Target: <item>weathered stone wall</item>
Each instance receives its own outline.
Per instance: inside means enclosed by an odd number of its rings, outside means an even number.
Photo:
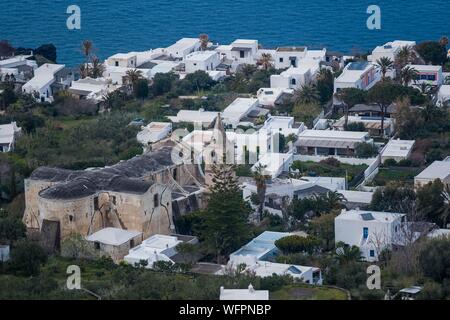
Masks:
[[[23,220],[28,230],[29,229],[40,229],[41,227],[39,216],[38,202],[39,196],[38,196],[39,192],[55,184],[51,182],[34,180],[30,179],[24,179],[25,203],[26,206]]]

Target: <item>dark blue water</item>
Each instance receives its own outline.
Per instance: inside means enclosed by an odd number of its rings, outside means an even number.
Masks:
[[[134,0],[130,1],[118,0],[0,0],[0,39],[8,39],[16,46],[35,47],[43,43],[54,43],[58,50],[58,62],[73,65],[81,62],[80,44],[83,39],[92,39],[98,49],[97,55],[104,58],[113,53],[142,50],[159,47],[165,47],[182,37],[196,37],[201,33],[207,33],[212,40],[227,44],[237,38],[258,39],[264,47],[273,47],[279,45],[291,45],[326,46],[330,49],[351,52],[356,49],[366,50],[390,40],[401,39],[418,41],[432,39],[436,39],[445,34],[450,35],[450,0],[375,0],[368,1],[362,0],[218,0],[174,0],[170,1],[152,0]],[[382,30],[367,30],[366,23],[368,16],[365,9],[372,4],[380,5],[382,12]],[[69,31],[66,26],[67,17],[66,10],[71,3],[81,7],[82,29],[78,31]]]

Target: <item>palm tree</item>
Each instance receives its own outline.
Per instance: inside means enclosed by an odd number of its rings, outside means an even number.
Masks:
[[[273,59],[271,54],[267,53],[262,53],[262,54],[258,61],[257,62],[258,65],[262,66],[263,69],[266,70],[270,69],[273,65]]]
[[[316,87],[311,85],[302,85],[300,89],[296,90],[294,93],[294,101],[297,103],[306,104],[319,103],[320,101],[320,95]]]
[[[406,86],[413,81],[416,80],[417,77],[419,73],[418,72],[414,67],[408,66],[406,66],[401,70],[400,75],[400,80],[402,85]]]
[[[93,43],[92,41],[88,40],[84,40],[81,45],[81,51],[85,58],[85,61],[81,68],[81,65],[80,68],[80,72],[83,79],[89,75],[89,64],[91,57],[92,52],[94,48]]]
[[[393,69],[394,65],[394,63],[390,58],[386,57],[382,57],[376,61],[376,63],[380,68],[382,76],[382,80],[385,80],[387,72]]]
[[[126,75],[124,78],[125,82],[127,83],[130,90],[134,91],[136,84],[139,80],[143,78],[143,74],[141,70],[133,69],[132,70],[128,70],[126,73]]]
[[[331,209],[341,209],[346,201],[347,201],[345,197],[341,194],[336,191],[329,191],[323,197],[323,199],[327,207]]]
[[[411,47],[409,46],[403,46],[399,51],[396,56],[396,63],[398,66],[398,67],[400,70],[404,68],[413,58],[413,51]]]
[[[200,44],[201,48],[203,51],[207,49],[209,41],[209,36],[206,34],[200,34],[199,36]]]
[[[440,211],[440,216],[442,220],[443,224],[443,228],[446,228],[447,224],[449,220],[450,212],[450,185],[448,184],[444,184],[444,188],[442,192],[442,196],[444,200],[444,205]]]
[[[253,173],[253,178],[255,182],[257,188],[258,204],[259,204],[258,208],[259,218],[261,222],[263,218],[263,216],[264,205],[266,193],[267,187],[267,182],[270,178],[270,176],[264,174],[264,169],[265,171],[266,166],[258,165]]]
[[[360,249],[356,246],[349,246],[342,242],[340,242],[336,244],[336,258],[339,262],[341,264],[346,264],[350,262],[353,262],[362,260],[362,255]]]
[[[95,56],[93,56],[92,59],[92,63],[90,72],[90,76],[95,79],[103,76],[103,74],[105,70],[105,66],[101,63],[100,59]]]

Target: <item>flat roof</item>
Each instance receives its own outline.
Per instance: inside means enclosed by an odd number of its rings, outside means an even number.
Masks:
[[[201,110],[181,110],[178,112],[176,117],[167,117],[170,119],[174,122],[193,122],[212,123],[216,118],[219,113],[214,111],[204,111],[200,109]]]
[[[299,138],[321,139],[340,140],[359,140],[363,141],[369,134],[366,132],[351,131],[331,130],[314,130],[308,129],[303,131],[299,134]]]
[[[431,71],[435,72],[440,71],[442,70],[442,66],[430,65],[407,65],[410,67],[415,69],[420,72],[421,71]]]
[[[364,73],[374,67],[374,65],[367,62],[352,62],[345,67],[343,72],[339,77],[335,79],[335,81],[340,82],[352,83],[358,81]]]
[[[404,157],[408,156],[414,146],[415,140],[390,140],[386,145],[381,155],[385,157],[390,156],[404,156]]]
[[[369,204],[371,203],[374,192],[352,191],[354,190],[338,190],[337,192],[343,195],[348,202],[353,203]]]
[[[341,214],[334,219],[338,220],[342,220],[363,221],[375,221],[379,222],[388,223],[392,222],[406,215],[400,213],[382,212],[375,211],[357,210],[342,210]]]
[[[117,246],[125,243],[138,236],[142,234],[142,232],[130,230],[125,230],[116,228],[108,227],[110,228],[105,228],[98,231],[86,237],[86,240],[94,242],[98,242],[109,245]]]
[[[450,162],[446,161],[435,161],[415,177],[417,179],[433,179],[431,180],[438,179],[444,179],[450,175]]]
[[[304,52],[307,48],[304,46],[289,46],[287,47],[279,47],[275,50],[278,52]]]
[[[131,52],[127,53],[117,53],[107,59],[129,59],[135,57],[137,57],[137,54],[134,52]]]
[[[219,55],[218,54],[216,51],[208,50],[206,51],[197,51],[193,52],[186,56],[185,61],[204,61],[210,58],[215,55]]]

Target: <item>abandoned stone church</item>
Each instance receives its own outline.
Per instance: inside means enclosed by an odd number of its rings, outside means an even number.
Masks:
[[[37,168],[29,178],[25,180],[25,195],[26,207],[24,215],[24,221],[29,231],[39,233],[46,229],[45,225],[49,223],[57,224],[57,241],[74,234],[86,236],[107,227],[113,227],[142,232],[144,238],[157,234],[169,234],[176,232],[173,219],[204,206],[204,192],[202,176],[198,171],[198,167],[192,164],[174,163],[171,156],[175,144],[171,141],[167,141],[152,151],[109,167],[90,169],[78,171],[46,167]]]

